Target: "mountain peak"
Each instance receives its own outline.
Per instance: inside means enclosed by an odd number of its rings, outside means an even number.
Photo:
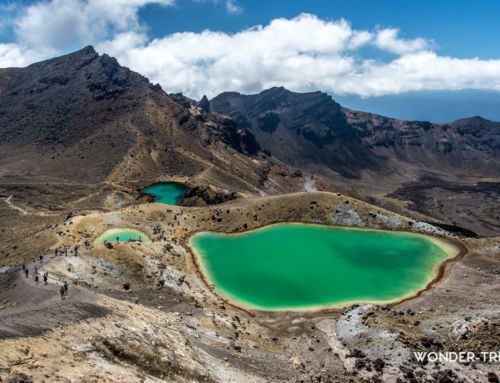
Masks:
[[[208,99],[206,95],[205,94],[199,102],[198,105],[206,112],[208,112],[210,109],[210,104]]]
[[[81,55],[81,56],[90,55],[98,55],[98,54],[92,45],[87,45],[81,49],[68,54],[67,56],[71,56],[72,55],[76,56]]]
[[[272,87],[268,89],[262,91],[261,94],[268,93],[291,93],[291,91],[282,86],[278,86],[280,87]]]
[[[456,120],[450,123],[451,124],[459,124],[457,125],[464,124],[477,124],[492,123],[492,121],[476,115],[476,116],[469,117]]]
[[[32,68],[48,66],[47,70],[55,70],[58,68],[52,68],[53,65],[59,66],[61,63],[65,63],[71,65],[71,66],[82,67],[88,64],[94,60],[100,57],[98,53],[94,50],[93,46],[89,45],[77,51],[64,55],[53,58],[32,64],[27,67]],[[107,56],[106,54],[101,57]]]

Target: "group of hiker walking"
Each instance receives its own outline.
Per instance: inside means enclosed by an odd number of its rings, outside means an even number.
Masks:
[[[39,282],[39,272],[38,267],[36,264],[34,267],[34,275],[35,273],[34,280],[37,285]],[[22,266],[22,270],[25,275],[26,278],[29,278],[29,269],[24,263]],[[45,271],[42,276],[44,284],[47,285],[48,283],[48,271]]]
[[[38,257],[33,260],[34,266],[33,265],[34,275],[34,280],[35,284],[39,285],[39,279],[40,279],[38,266],[36,261],[39,261],[41,266],[43,263],[43,255],[41,252]],[[68,284],[66,280],[63,285],[60,287],[59,292],[61,296],[61,299],[65,299],[68,292]],[[29,278],[30,269],[24,264],[22,266],[22,270],[26,278]],[[48,285],[48,270],[42,274],[44,285]],[[78,248],[76,245],[74,251],[76,257]],[[55,254],[57,257],[58,253],[58,249],[56,249]],[[67,256],[67,249],[65,249],[66,254]],[[61,254],[62,256],[62,251]]]
[[[40,252],[39,256],[35,257],[33,261],[34,265],[33,267],[35,276],[35,281],[38,282],[38,267],[37,262],[38,260],[41,266],[43,263],[43,254],[41,253]],[[22,268],[22,269],[25,274],[27,279],[29,276],[29,271],[28,267],[24,264],[23,263]],[[47,272],[45,273],[44,274],[44,282],[46,279],[47,276],[48,278],[48,272]]]
[[[56,247],[55,251],[54,249],[54,254],[57,258],[58,255],[64,255],[66,258],[68,255],[68,248],[66,247],[64,247],[60,250]],[[75,246],[73,250],[73,253],[75,257],[78,256],[78,250],[79,246]]]

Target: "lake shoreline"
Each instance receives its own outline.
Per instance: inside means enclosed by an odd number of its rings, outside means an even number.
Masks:
[[[161,203],[169,205],[179,205],[183,196],[186,192],[187,188],[184,182],[169,181],[167,182],[157,182],[141,189],[140,190],[140,194],[149,196],[153,198],[153,203]],[[170,188],[172,190],[166,190]]]
[[[94,241],[94,243],[116,242],[116,237],[120,237],[120,234],[125,232],[128,233],[133,233],[142,239],[137,238],[133,238],[128,240],[120,240],[117,242],[127,242],[130,240],[137,241],[141,241],[144,243],[148,243],[152,240],[143,232],[137,229],[131,228],[112,228],[105,231],[98,236]],[[110,240],[105,239],[105,238],[113,235],[114,239]]]

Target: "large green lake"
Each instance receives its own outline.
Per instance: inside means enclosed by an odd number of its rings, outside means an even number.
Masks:
[[[197,233],[190,238],[189,244],[209,282],[213,284],[217,293],[244,307],[269,310],[314,308],[320,306],[331,306],[365,302],[386,302],[395,301],[411,295],[423,288],[436,276],[441,262],[458,254],[458,248],[444,241],[417,234],[376,230],[334,227],[310,224],[286,223],[273,225],[239,234],[226,234],[210,232]]]
[[[142,188],[142,192],[148,194],[155,196],[155,202],[167,204],[172,205],[179,205],[181,197],[185,194],[186,188],[182,184],[175,182],[167,182],[165,183],[158,183],[143,189]]]

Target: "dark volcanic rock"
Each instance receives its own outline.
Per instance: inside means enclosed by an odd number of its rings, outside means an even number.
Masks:
[[[378,154],[385,157],[392,162],[407,163],[421,168],[423,174],[434,172],[439,173],[446,172],[451,175],[482,175],[496,176],[500,175],[500,161],[498,156],[500,149],[500,123],[490,121],[477,117],[460,120],[446,124],[433,124],[429,122],[397,120],[369,113],[343,109],[350,126],[357,131],[362,138],[364,144]]]
[[[34,381],[32,377],[27,375],[23,373],[15,373],[13,376],[7,377],[5,382],[8,383],[33,383]]]
[[[489,372],[488,375],[488,382],[491,383],[499,383],[500,381],[498,376],[493,372]]]
[[[476,117],[457,121],[447,124],[433,124],[429,122],[397,120],[369,113],[355,111],[340,107],[329,95],[320,92],[295,93],[282,88],[273,88],[254,95],[243,95],[233,92],[222,93],[210,101],[211,109],[235,118],[239,126],[252,132],[263,149],[287,164],[327,175],[332,171],[347,177],[358,177],[363,170],[371,170],[381,175],[398,174],[404,175],[408,166],[420,168],[423,173],[434,169],[439,172],[446,171],[455,174],[483,174],[489,176],[500,176],[500,124]]]
[[[291,92],[283,88],[273,88],[256,95],[242,95],[233,92],[223,93],[210,101],[211,110],[231,116],[237,122],[239,127],[249,130],[255,137],[259,145],[265,150],[280,160],[295,167],[308,166],[312,163],[322,165],[328,172],[335,171],[346,177],[357,177],[362,169],[368,168],[377,163],[377,157],[364,147],[357,132],[349,126],[339,104],[326,94],[318,92],[300,94]]]
[[[8,153],[17,149],[33,156],[33,164],[26,160],[28,166],[38,165],[37,173],[84,178],[103,179],[123,158],[135,141],[135,133],[125,126],[127,121],[133,120],[135,111],[141,98],[153,92],[147,79],[119,65],[115,59],[105,55],[99,56],[92,47],[87,47],[75,53],[34,64],[24,68],[0,69],[0,145]]]
[[[199,102],[199,106],[203,111],[208,112],[210,111],[210,104],[208,99],[205,94]]]
[[[375,370],[379,372],[382,372],[385,366],[385,363],[383,359],[379,358],[376,358],[372,363]]]
[[[225,190],[219,190],[212,188],[208,186],[196,186],[186,191],[182,198],[181,204],[187,206],[200,206],[217,204],[221,203],[241,197],[239,193],[234,192]]]
[[[221,121],[222,126],[220,132],[222,133],[219,137],[222,141],[236,150],[242,153],[253,155],[257,154],[261,149],[253,134],[247,130],[239,128],[235,121],[231,119],[226,119]]]

